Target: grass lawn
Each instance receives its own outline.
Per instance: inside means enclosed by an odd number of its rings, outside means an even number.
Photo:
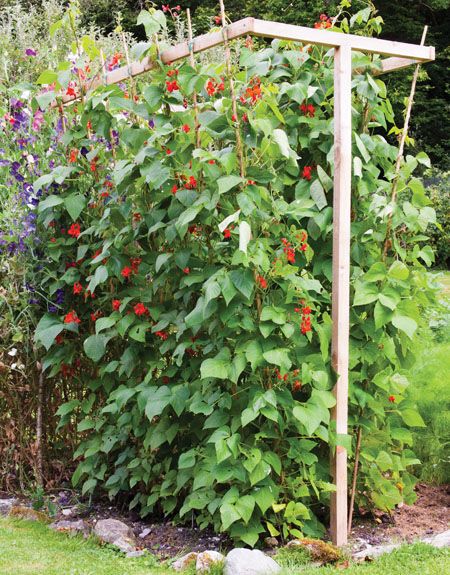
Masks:
[[[153,557],[128,559],[110,549],[100,547],[95,541],[70,536],[50,530],[46,525],[22,520],[0,519],[0,575],[167,575],[174,572],[168,568],[156,567]],[[450,549],[439,550],[423,544],[416,544],[403,547],[371,563],[352,565],[345,569],[339,569],[332,567],[324,567],[311,570],[311,566],[286,566],[282,575],[337,575],[341,573],[348,575],[442,575],[450,572]]]
[[[161,575],[169,573],[169,569],[155,567],[155,560],[152,556],[136,558],[127,558],[110,549],[101,547],[93,540],[85,540],[79,536],[73,537],[53,531],[44,524],[22,520],[0,519],[0,575]]]

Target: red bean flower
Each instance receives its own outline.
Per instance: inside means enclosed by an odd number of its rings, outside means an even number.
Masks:
[[[190,126],[188,124],[184,124],[181,129],[185,133],[189,133],[190,131]]]
[[[73,237],[78,238],[81,233],[80,223],[73,223],[68,230],[67,234]]]
[[[112,302],[112,307],[114,311],[119,311],[121,305],[121,301],[117,299],[114,299]]]
[[[259,285],[262,289],[266,289],[267,287],[267,281],[263,276],[259,275],[256,276],[256,281],[257,281]]]
[[[73,310],[66,314],[66,315],[64,319],[64,323],[67,324],[74,323],[78,324],[82,322],[81,321],[77,316],[76,312]]]
[[[394,395],[390,395],[388,399],[390,401],[388,402],[395,403],[396,399]]]
[[[78,282],[75,282],[73,285],[73,293],[74,295],[78,295],[78,294],[82,293],[83,289],[82,284]]]
[[[310,181],[312,176],[312,171],[313,167],[311,166],[306,166],[303,168],[302,177],[302,178],[307,180]]]
[[[231,238],[231,232],[227,227],[223,232],[223,236],[226,240]]]
[[[122,278],[123,277],[127,279],[132,275],[133,271],[130,267],[126,266],[121,271]]]
[[[149,311],[145,305],[143,303],[139,302],[133,307],[134,311],[137,316],[148,315]]]

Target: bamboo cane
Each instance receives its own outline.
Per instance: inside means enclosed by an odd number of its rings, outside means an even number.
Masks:
[[[193,34],[191,18],[190,10],[189,7],[186,11],[187,18],[188,32],[188,38],[190,55],[189,56],[191,66],[195,69],[195,60],[193,46]],[[197,93],[195,90],[193,93],[194,121],[195,123],[196,147],[199,148],[200,146],[200,126],[198,116],[199,118],[198,104]]]
[[[229,81],[232,104],[232,110],[234,119],[236,138],[236,152],[240,167],[240,173],[241,177],[244,177],[245,173],[242,142],[240,130],[240,123],[237,111],[237,103],[234,84],[231,60],[231,52],[227,35],[227,29],[225,9],[223,0],[220,0],[220,7],[222,23],[222,29],[224,42],[228,81]]]
[[[355,453],[355,461],[354,465],[353,474],[351,494],[349,506],[348,525],[348,533],[350,536],[352,525],[353,513],[354,503],[356,491],[357,477],[358,473],[360,452],[361,447],[362,431],[362,427],[359,425],[357,433],[357,439]]]
[[[420,67],[420,63],[418,63],[415,68],[413,76],[411,88],[406,111],[404,124],[400,140],[398,155],[397,156],[391,194],[391,204],[395,204],[397,192],[399,176],[407,134],[408,134],[409,124],[415,91]],[[390,238],[392,226],[392,211],[388,218],[383,254],[384,259],[386,258],[391,244]],[[428,29],[428,26],[425,26],[423,32],[420,45],[424,45]]]

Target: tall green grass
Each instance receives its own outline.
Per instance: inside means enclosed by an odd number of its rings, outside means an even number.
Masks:
[[[426,424],[426,428],[416,428],[414,432],[414,450],[423,464],[415,471],[421,480],[438,484],[450,482],[450,272],[440,272],[436,275],[436,279],[442,286],[441,308],[429,310],[430,327],[429,332],[423,335],[422,346],[419,359],[412,369],[410,376],[411,381],[410,392],[411,397],[417,402],[420,412]]]

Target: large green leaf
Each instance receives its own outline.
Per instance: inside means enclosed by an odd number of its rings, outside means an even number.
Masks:
[[[412,339],[414,334],[417,329],[418,325],[417,325],[416,321],[409,317],[396,313],[394,314],[391,321],[394,326],[408,335],[409,338]]]
[[[218,358],[210,358],[212,359],[207,359],[202,362],[200,370],[202,379],[208,378],[227,379],[229,375],[229,370],[230,364],[229,360]]]
[[[94,362],[98,362],[103,356],[106,350],[106,345],[110,338],[110,336],[96,334],[88,337],[84,342],[83,346],[86,354],[88,358],[92,359]]]
[[[289,354],[289,348],[277,348],[264,352],[263,355],[264,359],[269,363],[279,366],[283,372],[288,372],[292,364]]]
[[[295,418],[303,424],[305,428],[308,435],[312,436],[317,429],[321,423],[323,418],[323,413],[322,409],[318,406],[314,404],[305,404],[301,405],[296,405],[293,409],[293,414]]]
[[[159,387],[152,387],[147,390],[146,397],[147,399],[145,407],[145,413],[148,419],[152,421],[154,417],[161,414],[165,408],[170,403],[172,394],[169,388],[165,386]]]
[[[240,176],[232,175],[228,175],[230,176],[225,176],[218,179],[217,182],[219,194],[223,194],[235,187],[244,181]]]
[[[254,285],[254,280],[253,273],[248,269],[240,269],[238,270],[234,270],[230,273],[230,277],[233,284],[245,297],[249,299],[252,294],[253,289]]]
[[[78,193],[73,193],[75,194],[71,194],[64,199],[64,202],[66,209],[73,221],[77,220],[86,205],[86,199],[83,195]]]
[[[36,327],[35,336],[36,342],[42,343],[47,350],[51,347],[55,340],[56,336],[60,334],[67,326],[67,325],[61,322],[58,318],[54,316],[49,314],[45,314],[41,319]]]

